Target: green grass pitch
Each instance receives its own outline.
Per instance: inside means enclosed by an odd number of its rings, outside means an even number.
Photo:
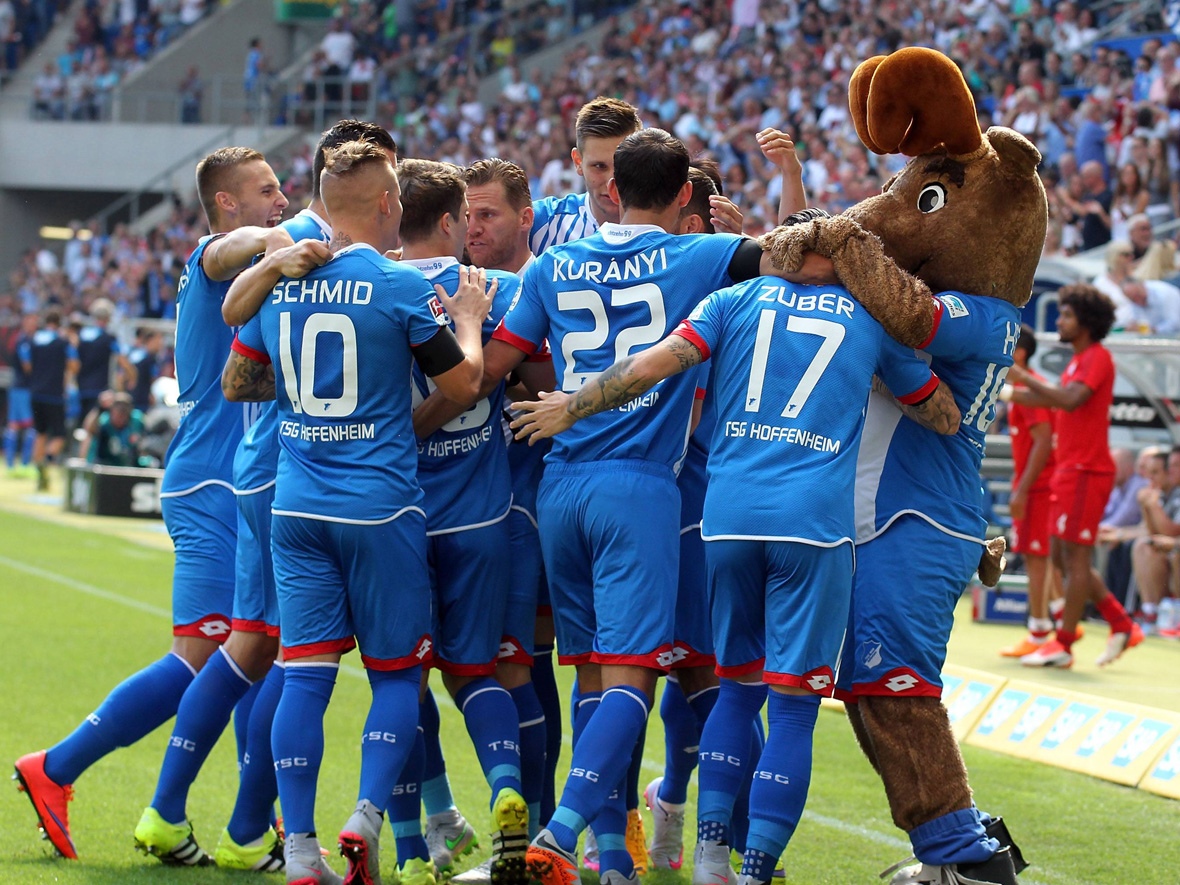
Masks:
[[[0,510],[0,608],[4,639],[0,646],[0,669],[5,681],[4,715],[0,716],[0,759],[10,760],[62,738],[119,680],[157,658],[169,645],[170,553],[107,534]],[[1180,803],[1046,766],[967,747],[963,749],[980,805],[1005,816],[1034,866],[1021,879],[1029,885],[1112,885],[1180,882]],[[174,870],[132,851],[132,829],[152,793],[170,724],[135,745],[104,759],[79,780],[70,812],[80,862],[59,860],[38,836],[28,800],[11,787],[0,797],[0,883],[230,883],[256,875],[211,869]],[[909,852],[903,835],[892,826],[880,784],[860,754],[842,715],[826,711],[820,713],[815,743],[815,767],[807,812],[785,856],[788,884],[877,882],[876,873]],[[326,722],[327,749],[320,781],[317,821],[327,845],[354,804],[359,764],[359,737],[368,701],[367,685],[355,654],[347,657]],[[1080,690],[1177,708],[1180,648],[1157,641],[1135,650],[1108,673],[1080,664],[1075,673],[1045,674]],[[211,851],[231,809],[237,779],[232,733],[217,746],[192,792],[188,809],[201,844]],[[478,829],[488,830],[488,793],[457,711],[443,702],[444,744],[456,800]],[[950,656],[957,663],[1006,672],[994,649],[1020,635],[1017,629],[980,627],[960,617]],[[660,719],[653,715],[648,732],[644,782],[662,769],[663,743]],[[687,863],[683,871],[648,873],[648,885],[691,881]],[[394,864],[391,837],[382,862],[388,879]],[[1098,641],[1084,643],[1084,661],[1098,652]],[[558,677],[567,696],[572,673],[564,668]],[[690,815],[685,836],[690,850],[696,826]],[[568,742],[561,763],[568,764]]]

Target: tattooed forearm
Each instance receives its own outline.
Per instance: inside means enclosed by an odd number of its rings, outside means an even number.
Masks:
[[[953,434],[958,431],[961,415],[950,390],[944,383],[940,382],[934,394],[921,404],[913,406],[901,405],[903,412],[913,420],[940,434]]]
[[[665,341],[666,348],[677,358],[680,371],[684,371],[693,366],[700,364],[702,360],[702,355],[699,349],[687,339],[677,336],[673,336]]]
[[[655,385],[661,379],[640,377],[633,370],[636,357],[630,356],[623,359],[589,381],[581,388],[571,404],[570,412],[580,419],[611,409],[630,401]]]
[[[232,351],[223,372],[222,389],[227,399],[234,402],[257,402],[275,400],[275,377],[273,364],[263,364]]]

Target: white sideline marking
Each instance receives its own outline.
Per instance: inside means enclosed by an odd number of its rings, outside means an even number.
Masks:
[[[46,570],[0,555],[0,564],[36,577],[50,581],[88,595],[171,620],[171,611],[56,573]],[[900,850],[910,850],[909,841],[804,809],[803,818],[828,828]],[[339,671],[350,676],[368,681],[365,672],[362,668],[346,664],[342,660]],[[1076,885],[1092,885],[1087,882],[1074,879],[1067,880],[1040,864],[1035,867],[1040,872],[1059,882],[1069,881]],[[434,694],[439,706],[457,710],[446,690]],[[642,760],[642,768],[662,775],[664,767],[646,758]],[[1043,882],[1025,877],[1022,885],[1048,885]],[[563,733],[563,746],[571,747],[571,739]]]

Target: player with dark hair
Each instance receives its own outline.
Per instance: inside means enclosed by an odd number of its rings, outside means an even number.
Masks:
[[[229,634],[234,589],[232,572],[225,566],[234,560],[237,523],[232,481],[233,457],[249,417],[243,407],[227,403],[220,392],[221,367],[234,336],[221,320],[221,303],[233,277],[268,247],[291,244],[290,235],[276,227],[287,204],[273,171],[258,151],[232,146],[213,152],[197,164],[197,187],[211,231],[191,254],[180,277],[177,296],[179,312],[175,353],[181,423],[169,447],[161,493],[164,519],[176,549],[173,582],[173,643],[170,653],[120,684],[71,735],[47,751],[26,755],[15,766],[49,839],[64,856],[77,857],[68,828],[67,806],[73,781],[92,764],[116,748],[131,745],[173,716],[188,685]],[[180,864],[208,864],[209,858],[193,839],[191,826],[182,816],[169,822],[149,808],[135,830],[142,848]],[[217,656],[234,678],[246,681],[223,653]]]
[[[1057,325],[1060,340],[1072,346],[1074,354],[1056,386],[1049,384],[1018,368],[1008,374],[1026,389],[1007,387],[1003,395],[1018,405],[1059,409],[1055,425],[1055,468],[1051,483],[1051,517],[1054,563],[1064,572],[1065,610],[1054,638],[1020,660],[1027,666],[1071,667],[1073,662],[1072,645],[1079,639],[1077,629],[1087,601],[1092,602],[1112,630],[1097,664],[1106,666],[1143,640],[1143,634],[1091,564],[1098,529],[1113,483],[1115,470],[1108,443],[1109,413],[1116,369],[1109,351],[1101,343],[1114,324],[1115,310],[1109,298],[1091,285],[1078,283],[1063,287],[1058,294],[1059,311]]]
[[[633,864],[623,842],[626,818],[621,789],[630,754],[647,715],[657,673],[666,669],[671,650],[680,504],[672,467],[683,456],[695,386],[681,379],[630,410],[599,416],[575,439],[558,439],[549,456],[538,499],[542,546],[563,662],[577,665],[583,696],[575,720],[574,762],[561,805],[529,849],[531,873],[552,882],[571,882],[578,877],[572,851],[587,819],[595,818],[604,879],[633,877]],[[560,388],[573,391],[621,354],[660,341],[705,293],[724,283],[751,278],[772,265],[757,244],[731,235],[676,237],[681,210],[691,197],[688,154],[681,142],[662,130],[645,129],[625,138],[616,152],[610,195],[623,206],[622,225],[607,224],[594,236],[545,251],[526,271],[521,292],[485,350],[485,394],[549,338]],[[446,408],[437,400],[418,408]]]
[[[1050,481],[1054,471],[1053,450],[1053,417],[1049,408],[1027,407],[1013,401],[1008,408],[1008,420],[1014,466],[1013,489],[1009,502],[1012,524],[1012,552],[1023,554],[1028,576],[1029,632],[1025,638],[999,652],[1006,657],[1022,657],[1035,651],[1045,643],[1053,629],[1049,606],[1052,588],[1058,584],[1057,572],[1050,564],[1051,489]],[[1013,355],[1014,365],[1043,380],[1029,369],[1028,362],[1037,350],[1035,331],[1024,323]]]
[[[851,598],[853,507],[847,491],[853,483],[864,410],[876,373],[930,427],[945,435],[957,430],[959,413],[951,395],[923,361],[894,340],[839,285],[783,287],[778,279],[760,278],[710,294],[666,339],[641,353],[621,359],[575,393],[557,392],[520,406],[527,414],[513,423],[520,436],[560,434],[584,420],[642,397],[653,387],[714,357],[710,388],[716,412],[702,522],[717,663],[726,695],[743,701],[710,718],[701,739],[701,754],[730,758],[733,741],[748,745],[750,731],[771,686],[768,741],[759,761],[750,798],[750,828],[741,881],[767,881],[801,816],[810,777],[810,744],[820,697],[832,695]],[[731,878],[727,846],[718,866],[697,852],[693,881],[726,882]],[[720,840],[726,821],[702,817],[702,844]],[[750,483],[779,492],[760,502],[735,503]],[[724,789],[729,811],[741,786],[740,766]],[[701,810],[717,799],[701,790]]]
[[[398,246],[401,215],[398,181],[386,150],[355,140],[326,153],[321,192],[334,226],[332,259],[300,280],[279,281],[273,297],[239,333],[222,376],[222,389],[230,400],[262,401],[278,394],[280,453],[273,509],[272,544],[286,674],[271,738],[287,833],[285,852],[287,881],[339,882],[322,861],[314,820],[316,788],[323,749],[323,722],[342,654],[359,644],[373,694],[361,746],[361,775],[356,808],[338,837],[350,884],[380,880],[378,847],[383,811],[415,742],[421,663],[429,652],[430,607],[424,514],[410,423],[410,371],[414,361],[448,394],[460,400],[475,394],[482,371],[480,324],[491,304],[481,271],[464,272],[454,298],[429,284],[418,270],[392,262],[381,253]],[[457,335],[442,325],[444,305],[455,323]]]
[[[30,338],[23,341],[18,350],[18,358],[29,381],[33,429],[36,434],[33,451],[33,462],[36,466],[38,491],[49,490],[47,458],[59,458],[64,447],[66,430],[65,415],[67,382],[77,374],[79,365],[77,349],[61,328],[61,313],[52,307],[44,313],[41,326]]]
[[[566,243],[593,234],[603,223],[619,221],[619,207],[610,198],[608,184],[613,175],[614,152],[622,140],[642,127],[636,108],[619,99],[600,96],[587,103],[579,110],[575,123],[575,145],[570,152],[576,173],[585,180],[586,192],[559,197],[549,197],[533,202],[534,218],[530,239],[530,249],[537,256],[550,246]]]

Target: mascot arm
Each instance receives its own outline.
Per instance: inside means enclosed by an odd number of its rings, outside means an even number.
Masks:
[[[760,242],[775,269],[773,273],[795,279],[795,274],[804,267],[806,253],[813,252],[830,259],[840,281],[894,339],[907,346],[919,348],[928,342],[935,327],[936,306],[929,287],[920,280],[904,271],[886,255],[881,241],[850,218],[836,216],[787,227],[779,227],[764,236]]]

